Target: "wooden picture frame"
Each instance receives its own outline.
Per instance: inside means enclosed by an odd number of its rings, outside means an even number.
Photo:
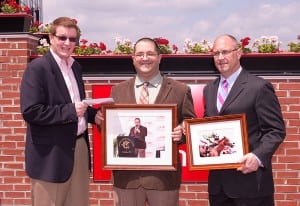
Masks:
[[[236,168],[241,165],[237,162],[249,151],[248,144],[248,138],[246,120],[245,114],[235,114],[231,115],[227,115],[185,120],[188,152],[189,170],[201,170],[224,169]]]
[[[102,111],[104,118],[101,131],[103,140],[102,149],[103,165],[103,169],[116,170],[177,170],[177,144],[172,141],[171,133],[177,125],[177,106],[174,104],[104,104],[102,107]],[[138,120],[143,127],[139,127],[138,132],[136,132],[135,125]]]

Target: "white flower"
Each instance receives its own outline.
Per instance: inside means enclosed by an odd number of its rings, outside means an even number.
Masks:
[[[252,46],[253,48],[257,48],[257,51],[261,53],[274,53],[279,51],[279,47],[281,43],[279,40],[278,36],[261,36],[261,38],[260,40],[256,39],[255,40]]]
[[[205,40],[201,40],[200,42],[194,42],[190,39],[188,37],[184,42],[184,52],[187,53],[208,53],[212,47],[212,45],[209,41]]]
[[[43,38],[38,41],[40,41],[40,45],[45,46],[50,46],[49,43],[48,43],[46,38]]]
[[[132,54],[133,52],[133,42],[132,44],[131,40],[124,38],[124,39],[120,37],[117,37],[115,38],[116,48],[114,49],[114,53],[119,54]]]

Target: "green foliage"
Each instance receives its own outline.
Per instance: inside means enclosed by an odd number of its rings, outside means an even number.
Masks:
[[[261,53],[276,53],[277,51],[277,47],[275,45],[271,44],[261,44],[263,45],[259,45],[258,48],[258,52]]]
[[[17,9],[14,7],[8,4],[5,4],[1,7],[1,11],[4,13],[17,13]]]
[[[37,51],[38,55],[43,55],[48,51],[50,47],[48,46],[44,46],[40,45],[38,46],[37,47]]]
[[[300,41],[299,43],[295,43],[291,42],[287,45],[289,46],[289,51],[294,52],[300,52]]]
[[[132,54],[133,52],[133,47],[129,44],[121,44],[117,45],[114,51],[115,54]]]
[[[158,47],[159,45],[160,53],[163,54],[171,54],[172,52],[172,50],[171,50],[169,45],[165,45],[159,44]]]
[[[97,47],[88,47],[76,46],[75,51],[74,49],[74,54],[79,55],[88,55],[97,54],[101,54],[102,50]]]
[[[197,43],[190,49],[191,54],[192,53],[208,53],[209,51],[209,49],[202,46],[201,44]]]

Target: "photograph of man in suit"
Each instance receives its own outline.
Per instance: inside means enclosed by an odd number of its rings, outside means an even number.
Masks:
[[[205,103],[204,116],[214,116],[245,113],[247,122],[248,140],[250,152],[240,160],[241,166],[236,169],[212,170],[209,172],[208,185],[209,198],[210,206],[274,206],[274,186],[272,170],[272,157],[275,152],[284,139],[286,134],[285,127],[279,102],[271,83],[260,77],[253,75],[248,72],[241,66],[240,61],[242,51],[236,38],[230,35],[221,35],[214,40],[212,55],[213,53],[214,62],[221,75],[204,88],[204,97]]]
[[[73,19],[66,17],[59,17],[53,21],[49,35],[51,44],[50,49],[44,56],[35,59],[29,63],[22,78],[20,93],[21,112],[23,117],[27,124],[26,140],[25,147],[25,161],[26,173],[30,177],[32,189],[31,194],[33,206],[85,206],[89,205],[89,178],[91,166],[90,148],[87,123],[100,124],[102,117],[101,112],[89,106],[82,101],[85,97],[85,93],[84,84],[82,78],[82,68],[71,56],[80,35],[79,29],[76,23]]]
[[[134,137],[135,143],[135,148],[136,156],[144,158],[146,155],[145,150],[146,152],[146,142],[145,138],[147,135],[147,129],[146,127],[141,125],[141,121],[140,118],[135,118],[134,123],[135,121],[135,126],[130,129],[130,131],[129,136]]]
[[[136,76],[120,83],[112,87],[111,95],[114,99],[115,103],[132,104],[136,104],[140,102],[143,86],[147,82],[149,96],[146,98],[149,104],[177,104],[177,120],[178,124],[173,130],[170,137],[173,141],[179,144],[185,143],[185,138],[183,135],[183,128],[182,123],[184,119],[195,117],[193,100],[190,87],[183,83],[161,75],[159,67],[162,56],[158,45],[153,39],[145,37],[138,40],[134,45],[133,64],[137,73]],[[116,206],[144,206],[147,201],[149,206],[172,206],[179,205],[179,190],[181,182],[181,165],[179,155],[177,155],[178,163],[177,171],[139,170],[141,171],[113,170],[114,197]]]

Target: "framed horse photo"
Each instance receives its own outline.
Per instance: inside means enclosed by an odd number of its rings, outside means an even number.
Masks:
[[[223,169],[237,168],[240,166],[239,161],[248,151],[248,140],[246,120],[246,114],[235,114],[231,115],[218,116],[195,119],[189,119],[185,120],[187,144],[189,167],[190,170],[200,170]]]
[[[172,171],[177,169],[177,147],[176,143],[172,141],[171,134],[174,128],[177,124],[177,106],[174,104],[105,104],[101,106],[104,117],[102,124],[102,134],[103,142],[102,147],[103,169],[124,170],[168,170]]]

